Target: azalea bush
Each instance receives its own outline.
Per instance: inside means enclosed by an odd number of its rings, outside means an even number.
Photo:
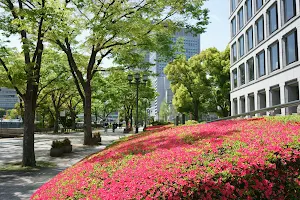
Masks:
[[[296,122],[284,122],[277,120],[258,118],[259,119],[222,121],[211,123],[177,127],[162,127],[129,137],[96,154],[91,156],[62,172],[38,189],[30,199],[161,199],[299,199],[300,195],[300,124]]]

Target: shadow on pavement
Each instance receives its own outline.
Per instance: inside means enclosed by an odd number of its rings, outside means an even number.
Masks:
[[[0,171],[0,200],[29,199],[35,190],[65,169],[73,165],[86,157],[103,149],[114,141],[125,136],[122,129],[116,129],[114,133],[110,130],[106,133],[100,130],[102,139],[101,145],[97,146],[83,146],[83,134],[82,132],[67,134],[63,134],[59,135],[55,134],[35,134],[35,155],[37,161],[45,161],[55,163],[57,167],[45,168],[39,168],[38,170],[26,171]],[[4,138],[0,140],[0,166],[6,163],[20,162],[22,159],[22,138]],[[58,158],[54,158],[49,156],[52,141],[56,139],[62,139],[66,137],[70,139],[73,146],[73,152]]]

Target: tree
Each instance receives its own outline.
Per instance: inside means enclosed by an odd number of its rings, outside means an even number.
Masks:
[[[192,0],[188,1],[182,0],[161,0],[151,1],[139,0],[135,1],[129,0],[112,0],[104,1],[78,0],[69,1],[64,8],[74,8],[73,10],[61,18],[62,22],[56,32],[53,33],[49,40],[57,44],[66,55],[68,59],[69,65],[78,91],[83,102],[84,110],[84,121],[85,127],[84,144],[92,144],[91,113],[91,103],[92,93],[91,86],[92,80],[103,59],[109,55],[122,57],[136,47],[141,48],[146,51],[161,51],[161,54],[165,53],[169,53],[172,35],[178,27],[185,27],[191,30],[195,33],[200,33],[204,31],[204,27],[207,23],[207,14],[208,10],[202,8],[203,4],[203,0]],[[79,52],[78,47],[89,53],[89,59],[81,65],[80,61],[73,55]],[[87,36],[82,41],[78,41],[83,32],[87,32]],[[196,19],[193,25],[188,23],[192,19]]]
[[[2,108],[0,108],[0,118],[4,117],[6,114],[6,110]]]
[[[11,109],[6,111],[7,115],[6,113],[6,119],[17,119],[18,117],[18,113],[17,109]]]
[[[174,94],[174,99],[173,103],[179,112],[191,112],[194,120],[199,120],[199,111],[203,113],[207,110],[206,100],[210,93],[210,86],[206,71],[204,67],[201,62],[193,57],[188,60],[187,61],[185,55],[180,55],[173,61],[168,64],[164,70],[164,71],[171,83],[171,88]]]
[[[210,90],[212,94],[209,102],[210,104],[210,111],[217,113],[221,117],[225,117],[229,115],[230,107],[230,50],[228,46],[224,51],[219,51],[215,48],[209,48],[201,52],[199,55],[195,56],[195,59],[202,63],[204,67],[209,75],[209,80],[211,84],[211,88]]]
[[[115,69],[106,80],[106,87],[105,94],[106,94],[114,99],[115,105],[113,109],[114,111],[119,110],[120,116],[125,119],[126,125],[126,129],[131,128],[133,123],[133,112],[136,108],[136,85],[129,85],[127,78],[128,74],[133,72],[125,72],[121,70]],[[140,85],[139,90],[139,116],[145,116],[145,108],[150,106],[151,101],[155,98],[155,90],[152,86],[149,80],[146,85]],[[149,74],[148,72],[144,72],[142,73]],[[108,100],[106,98],[101,101]],[[143,101],[147,98],[147,102]],[[130,120],[130,128],[128,126]]]
[[[186,61],[185,56],[180,56],[168,65],[165,70],[168,78],[171,82],[171,87],[174,93],[174,97],[173,102],[179,112],[192,112],[195,119],[199,119],[195,117],[199,110],[203,113],[212,112],[217,113],[219,116],[224,117],[228,116],[229,112],[230,102],[229,96],[230,90],[230,76],[229,72],[230,68],[230,51],[228,47],[222,53],[215,48],[210,48],[203,51],[199,54],[192,57]]]
[[[50,113],[52,119],[54,123],[54,133],[58,133],[59,126],[59,122],[61,117],[60,112],[67,109],[67,101],[71,100],[74,97],[79,96],[75,87],[74,87],[72,75],[69,72],[68,64],[67,60],[64,55],[59,54],[58,52],[52,49],[49,49],[44,52],[44,58],[42,64],[47,66],[47,68],[43,68],[41,71],[40,89],[38,102],[37,104],[38,108],[42,103],[43,105],[41,110],[43,119],[44,119],[45,111]],[[71,111],[71,116],[73,113]]]
[[[171,110],[169,106],[166,102],[167,101],[163,100],[160,106],[159,116],[160,120],[166,121],[168,120],[168,116],[171,114]]]
[[[76,117],[79,112],[80,110],[82,110],[77,108],[81,108],[81,104],[82,102],[79,96],[80,95],[75,95],[77,96],[71,96],[67,102],[66,103],[69,111],[71,123],[72,130],[75,130],[76,128]]]
[[[50,0],[33,1],[31,0],[26,1],[16,0],[0,0],[0,30],[8,37],[14,34],[18,34],[20,37],[20,41],[22,48],[22,54],[13,50],[11,50],[3,46],[0,46],[0,64],[9,81],[8,86],[15,89],[17,93],[24,103],[24,124],[23,147],[23,151],[22,166],[35,166],[34,139],[34,123],[36,107],[36,103],[38,96],[38,92],[43,51],[44,49],[44,39],[61,18],[61,13],[59,8],[62,7],[61,2]]]

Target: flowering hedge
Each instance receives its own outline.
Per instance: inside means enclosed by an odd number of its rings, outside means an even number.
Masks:
[[[299,172],[300,160],[300,123],[287,123],[261,118],[249,120],[234,120],[172,128],[166,127],[157,129],[127,138],[123,141],[91,156],[62,172],[38,189],[30,199],[148,199],[300,199],[300,176]]]

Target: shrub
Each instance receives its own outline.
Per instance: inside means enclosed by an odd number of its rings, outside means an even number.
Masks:
[[[194,120],[187,120],[185,123],[185,125],[191,125],[198,124],[198,122]]]
[[[288,115],[284,116],[271,116],[265,117],[265,119],[271,121],[275,121],[275,122],[277,121],[285,123],[292,122],[300,122],[300,115]]]
[[[64,145],[63,142],[62,142],[58,140],[55,140],[53,141],[51,146],[53,147],[51,148],[60,148]]]
[[[71,145],[71,141],[66,137],[63,141],[64,142],[62,142],[64,146],[68,146]]]
[[[93,136],[96,138],[100,138],[101,137],[101,133],[100,132],[97,132],[93,133]]]
[[[167,125],[172,123],[169,122],[159,121],[155,121],[151,123],[153,126],[160,125]]]

